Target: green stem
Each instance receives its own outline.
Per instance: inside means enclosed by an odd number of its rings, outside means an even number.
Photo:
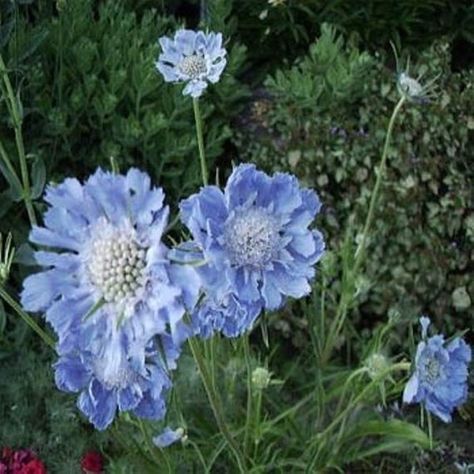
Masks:
[[[244,457],[236,443],[234,438],[226,425],[220,400],[216,392],[213,387],[211,378],[206,365],[197,340],[191,337],[188,341],[192,354],[197,366],[212,410],[220,431],[226,440],[236,460],[240,473],[247,473],[246,465]]]
[[[402,107],[405,101],[405,97],[403,95],[396,105],[392,113],[387,130],[382,156],[378,170],[376,182],[371,196],[371,200],[369,205],[369,209],[364,227],[361,241],[356,251],[356,257],[353,269],[353,273],[356,274],[360,266],[362,265],[365,252],[366,241],[372,224],[375,208],[379,195],[380,188],[383,181],[387,157],[393,129],[396,118]]]
[[[0,142],[0,155],[12,177],[12,178],[15,182],[15,186],[19,189],[22,189],[21,181],[20,181],[11,161],[1,141]]]
[[[254,427],[254,449],[253,454],[254,460],[257,456],[257,452],[258,446],[260,442],[260,428],[261,410],[262,402],[263,390],[258,390],[256,398],[255,418]]]
[[[393,371],[404,370],[409,371],[411,366],[410,363],[404,362],[401,362],[394,364],[382,373],[379,376],[376,380],[374,380],[365,386],[356,397],[354,397],[338,415],[334,417],[332,421],[322,432],[317,435],[316,439],[319,446],[309,465],[309,469],[308,472],[313,472],[315,464],[316,464],[319,452],[325,443],[330,442],[332,438],[328,439],[325,439],[328,434],[341,423],[344,423],[347,416],[353,412],[357,406],[380,380],[382,380]]]
[[[54,350],[55,348],[55,343],[53,339],[38,325],[34,319],[29,316],[13,298],[8,294],[4,288],[0,287],[0,296],[26,323],[32,329],[42,338],[44,342]]]
[[[141,418],[137,417],[139,427],[143,437],[146,445],[151,455],[158,467],[161,467],[162,464],[160,456],[157,455],[157,449],[151,441],[151,436],[148,431],[146,426]],[[170,474],[173,472],[170,464],[168,458],[162,450],[161,455],[165,462],[167,467],[167,472]]]
[[[433,433],[432,420],[431,413],[427,410],[426,409],[427,421],[428,429],[429,445],[431,451],[433,448]]]
[[[202,119],[199,106],[199,98],[193,98],[193,105],[198,145],[200,160],[202,180],[205,187],[208,183],[208,176],[206,160],[205,156],[203,136],[202,125]]]
[[[29,219],[32,226],[37,224],[36,218],[32,203],[28,169],[26,161],[26,157],[21,129],[22,125],[22,118],[18,109],[18,102],[16,98],[10,81],[7,72],[5,64],[1,55],[0,56],[0,71],[3,77],[3,81],[6,88],[6,94],[11,107],[9,107],[12,117],[15,134],[15,138],[19,160],[23,189],[23,196]]]
[[[375,209],[383,180],[388,154],[389,147],[396,118],[398,115],[405,101],[405,97],[403,95],[396,105],[392,113],[388,126],[381,158],[377,173],[376,181],[371,196],[368,212],[364,226],[361,240],[356,250],[354,263],[351,270],[351,277],[353,282],[357,277],[358,272],[363,262],[368,236],[373,222]],[[322,357],[323,364],[326,363],[330,355],[334,341],[341,330],[343,326],[347,312],[348,304],[347,299],[348,295],[342,291],[335,317],[331,326],[325,347]]]
[[[247,454],[252,421],[253,410],[252,406],[253,396],[252,371],[250,356],[250,352],[249,339],[248,332],[243,337],[244,357],[246,365],[247,377],[247,398],[246,419],[244,435],[244,454]]]

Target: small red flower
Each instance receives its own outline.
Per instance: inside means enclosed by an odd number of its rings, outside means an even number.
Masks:
[[[43,463],[38,459],[34,459],[25,464],[18,473],[19,474],[47,474],[46,468],[45,467]]]
[[[83,473],[88,474],[100,474],[103,470],[103,459],[101,454],[97,452],[93,451],[88,451],[83,457],[81,461],[81,466]]]

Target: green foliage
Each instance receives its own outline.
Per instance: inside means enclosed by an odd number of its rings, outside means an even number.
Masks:
[[[24,351],[24,347],[19,346],[7,355],[2,351],[0,362],[0,390],[2,403],[0,405],[0,443],[2,447],[8,446],[17,449],[31,448],[44,460],[49,472],[66,473],[80,472],[80,459],[87,450],[102,450],[110,440],[110,434],[96,432],[83,422],[71,397],[54,389],[54,377],[50,366],[51,359],[45,352],[49,349]],[[2,339],[2,348],[6,341]],[[27,338],[31,345],[31,338]]]
[[[429,79],[440,72],[438,96],[431,103],[422,105],[404,105],[389,152],[387,179],[378,207],[365,275],[359,282],[358,309],[350,318],[354,325],[372,326],[377,316],[385,314],[392,308],[413,315],[422,311],[442,321],[445,328],[465,326],[474,291],[468,268],[472,243],[472,168],[468,164],[472,158],[472,147],[468,147],[473,125],[474,92],[472,86],[473,72],[451,73],[449,47],[444,43],[438,43],[419,56],[413,75],[424,71]],[[379,162],[389,112],[398,96],[393,73],[384,67],[384,56],[377,55],[378,61],[353,85],[366,93],[355,102],[336,103],[334,108],[320,110],[315,103],[313,111],[296,100],[291,105],[282,105],[278,99],[265,98],[254,103],[247,129],[241,132],[237,145],[243,159],[253,161],[268,170],[280,169],[293,172],[309,186],[317,189],[324,204],[324,214],[320,224],[328,239],[328,248],[334,250],[340,247],[349,217],[355,218],[360,227],[366,212],[375,177],[374,166]],[[295,68],[290,68],[280,74],[291,78]],[[305,77],[300,82],[310,82],[313,77]]]
[[[414,51],[427,47],[435,40],[445,36],[466,41],[466,47],[474,41],[472,25],[474,18],[474,7],[470,0],[462,0],[455,2],[447,0],[431,0],[421,2],[417,0],[401,0],[394,2],[375,0],[329,1],[319,0],[282,0],[271,5],[267,0],[242,0],[234,4],[234,13],[239,23],[239,37],[249,48],[250,58],[254,64],[267,70],[275,66],[279,67],[283,60],[291,61],[303,52],[313,37],[320,34],[320,28],[323,23],[335,24],[339,31],[352,35],[356,35],[363,41],[364,49],[371,50],[387,48],[389,41],[394,41]]]
[[[320,37],[310,45],[308,54],[298,61],[289,69],[280,69],[266,80],[265,84],[269,92],[274,96],[277,106],[274,119],[279,120],[278,112],[285,114],[289,108],[294,108],[299,112],[317,113],[324,109],[333,108],[339,104],[346,102],[353,102],[363,95],[364,89],[361,85],[367,74],[372,62],[371,56],[364,52],[360,52],[354,47],[345,47],[343,38],[330,25],[322,24]]]
[[[67,2],[56,16],[41,18],[35,26],[20,17],[13,40],[8,45],[8,66],[14,73],[16,83],[21,84],[20,94],[24,112],[23,132],[27,139],[26,147],[31,159],[42,160],[32,169],[36,178],[35,197],[44,181],[44,170],[40,163],[46,163],[48,179],[59,180],[65,175],[85,176],[98,166],[109,167],[109,158],[114,157],[121,169],[136,166],[147,170],[155,181],[166,188],[170,201],[176,202],[179,198],[192,192],[199,184],[199,165],[195,159],[197,146],[193,122],[192,104],[182,93],[182,86],[167,85],[153,67],[159,52],[157,37],[174,32],[178,25],[172,18],[159,16],[155,10],[148,10],[140,17],[126,9],[123,2],[108,1],[99,5],[97,12],[92,1],[72,0]],[[231,134],[228,122],[239,110],[239,101],[247,93],[234,77],[245,57],[245,48],[235,42],[229,50],[229,62],[222,80],[210,89],[203,107],[207,158],[211,165],[222,152],[224,144]],[[0,124],[2,135],[11,135],[6,113]],[[13,155],[12,142],[7,142],[4,147]],[[34,58],[25,55],[24,50],[29,52],[36,50]]]

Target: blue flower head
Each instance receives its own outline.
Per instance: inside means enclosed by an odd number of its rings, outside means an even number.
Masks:
[[[162,50],[156,63],[156,67],[163,76],[166,82],[186,82],[187,84],[183,91],[183,95],[190,95],[194,98],[199,97],[207,87],[208,82],[217,83],[226,64],[226,51],[222,46],[222,35],[218,33],[205,33],[201,31],[196,32],[191,30],[181,29],[176,32],[174,38],[162,37],[159,40]]]
[[[468,368],[471,358],[471,349],[462,338],[457,337],[446,344],[443,335],[436,335],[426,339],[426,334],[429,321],[426,317],[420,319],[422,326],[422,334],[423,340],[418,344],[415,361],[415,369],[404,390],[403,399],[405,403],[422,403],[426,409],[445,422],[450,422],[452,411],[466,400],[468,390],[467,386]]]
[[[149,343],[139,359],[136,354],[127,353],[127,341],[124,333],[116,332],[115,334],[95,335],[94,350],[72,351],[66,354],[62,354],[54,366],[56,383],[59,389],[72,393],[79,393],[77,405],[95,427],[100,430],[106,429],[113,421],[117,411],[130,411],[139,417],[154,420],[162,419],[166,412],[166,394],[171,387],[170,370],[175,368],[179,352],[169,336],[161,335],[156,337]]]
[[[234,169],[223,192],[215,186],[206,186],[198,193],[183,201],[180,207],[182,220],[191,232],[196,246],[201,251],[204,264],[197,267],[204,288],[205,296],[201,304],[194,313],[194,321],[202,336],[208,336],[215,330],[221,331],[228,337],[237,336],[250,328],[262,309],[274,310],[280,308],[288,297],[300,298],[310,292],[310,281],[315,275],[314,265],[321,257],[324,251],[324,241],[320,232],[308,229],[322,205],[314,191],[301,188],[296,178],[288,174],[278,173],[271,177],[259,171],[252,165],[244,164]]]
[[[133,387],[134,394],[144,401],[150,394],[145,387],[147,381],[160,385],[156,378],[164,372],[157,362],[149,362],[152,339],[165,339],[177,349],[191,331],[182,320],[186,309],[191,309],[196,302],[199,290],[199,278],[190,266],[172,264],[168,258],[168,249],[161,240],[168,216],[168,208],[163,205],[164,195],[161,189],[151,187],[149,175],[132,168],[124,177],[99,170],[82,185],[77,179],[67,179],[57,186],[49,186],[45,199],[50,206],[44,216],[45,227],[34,227],[30,235],[30,241],[45,248],[35,253],[36,261],[44,270],[25,279],[21,298],[24,309],[42,313],[58,335],[57,353],[61,356],[58,366],[61,374],[57,379],[60,388],[74,387],[79,392],[84,386],[73,380],[81,372],[80,382],[88,381],[87,392],[92,399],[102,400],[106,393]],[[102,428],[111,422],[111,418],[101,413],[104,403],[81,403],[81,408],[97,427]],[[118,402],[119,410],[139,403],[135,399],[132,405]],[[109,415],[113,404],[108,404]]]

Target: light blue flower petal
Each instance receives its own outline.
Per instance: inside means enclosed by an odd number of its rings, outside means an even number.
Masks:
[[[79,358],[70,356],[63,356],[54,364],[55,374],[55,380],[56,384],[60,390],[70,392],[77,392],[86,387],[89,381],[89,373],[81,362]]]
[[[184,432],[181,427],[173,431],[170,427],[166,427],[161,434],[153,438],[153,442],[156,446],[160,448],[164,448],[169,446],[178,441],[183,437]]]
[[[112,422],[114,418],[117,406],[116,397],[111,391],[105,390],[99,382],[95,381],[90,384],[89,390],[82,392],[78,400],[78,407],[95,427],[97,429],[101,431],[105,430]]]

